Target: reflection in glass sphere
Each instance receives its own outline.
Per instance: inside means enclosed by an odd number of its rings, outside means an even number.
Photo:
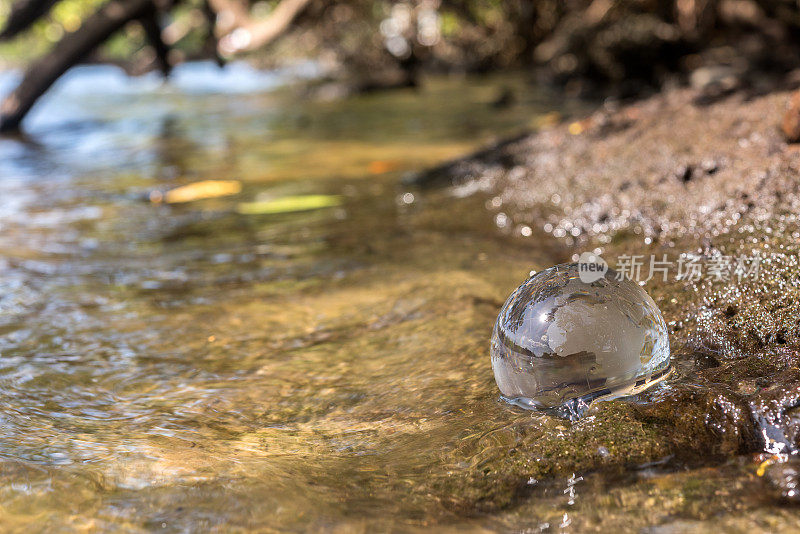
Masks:
[[[626,278],[617,281],[617,273],[610,269],[590,284],[581,280],[577,263],[559,265],[535,274],[515,290],[505,303],[496,321],[491,342],[491,359],[496,381],[505,401],[527,408],[554,409],[561,414],[579,415],[592,400],[637,393],[664,379],[670,371],[670,355],[667,328],[660,311],[650,296],[637,284]]]

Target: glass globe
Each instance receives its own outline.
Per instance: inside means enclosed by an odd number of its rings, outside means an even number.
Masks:
[[[619,279],[615,270],[608,269],[596,274],[591,281],[582,280],[578,263],[558,265],[533,275],[512,293],[499,313],[491,340],[491,361],[497,384],[505,401],[527,408],[546,409],[566,407],[573,415],[594,400],[638,393],[665,378],[671,369],[667,328],[659,309],[642,287],[626,278]]]

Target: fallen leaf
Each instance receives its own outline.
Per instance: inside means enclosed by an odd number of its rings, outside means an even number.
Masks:
[[[237,210],[239,213],[248,215],[273,214],[285,213],[310,210],[340,205],[341,201],[340,197],[336,195],[299,195],[283,197],[271,200],[242,203],[238,205]]]
[[[546,127],[555,125],[560,122],[562,117],[560,113],[556,111],[553,111],[537,117],[533,121],[535,127]]]
[[[585,129],[585,125],[581,122],[576,122],[578,121],[571,123],[568,128],[569,133],[573,135],[578,135],[582,133]]]
[[[368,169],[371,174],[382,174],[396,169],[400,167],[400,163],[396,161],[382,160],[374,160],[369,163]]]
[[[151,193],[150,198],[154,202],[181,203],[189,202],[197,200],[233,195],[241,192],[242,187],[240,182],[235,180],[205,180],[176,188],[168,191],[162,195]]]

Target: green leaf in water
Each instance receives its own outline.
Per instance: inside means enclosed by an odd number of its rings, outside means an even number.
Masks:
[[[310,210],[333,206],[337,206],[341,204],[341,197],[337,195],[298,195],[279,198],[272,200],[240,203],[237,208],[238,213],[249,215],[270,214],[276,214]]]

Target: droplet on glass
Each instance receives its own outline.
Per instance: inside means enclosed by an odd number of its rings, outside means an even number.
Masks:
[[[618,280],[616,271],[609,269],[582,278],[579,270],[584,263],[560,264],[535,274],[518,287],[506,301],[497,319],[491,341],[491,359],[496,381],[505,401],[525,408],[551,410],[570,417],[579,416],[593,400],[613,398],[638,393],[664,379],[671,369],[667,327],[657,306],[643,288],[626,278]]]

